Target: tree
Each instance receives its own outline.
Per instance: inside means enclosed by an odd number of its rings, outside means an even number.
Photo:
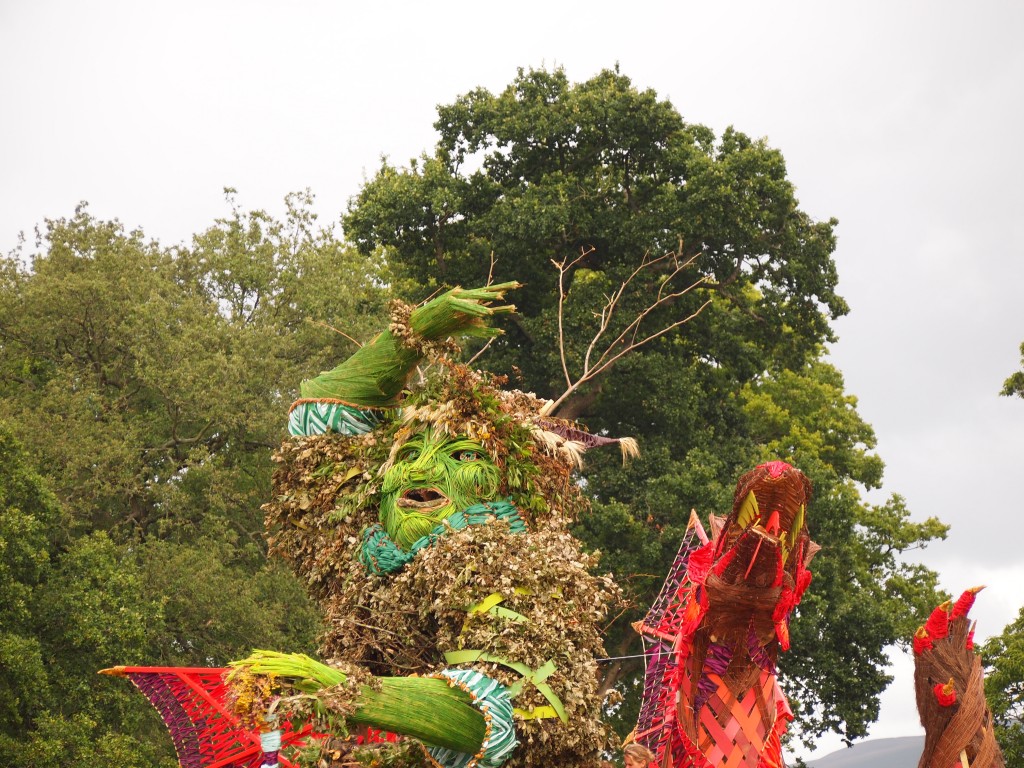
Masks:
[[[44,252],[34,255],[27,269],[15,258],[0,264],[0,337],[5,385],[0,393],[0,409],[47,470],[58,494],[83,526],[113,531],[122,539],[152,536],[185,540],[230,529],[249,540],[252,558],[262,559],[260,507],[269,491],[270,451],[279,441],[288,404],[300,377],[352,351],[350,340],[314,322],[337,326],[339,317],[351,318],[349,332],[359,335],[384,307],[372,262],[355,256],[326,230],[314,230],[309,197],[291,196],[286,220],[278,223],[261,211],[244,214],[238,210],[195,238],[192,248],[164,249],[116,223],[94,221],[83,205],[72,219],[48,221]]]
[[[1016,620],[1005,627],[1001,635],[990,638],[981,649],[986,671],[985,689],[987,698],[995,719],[997,740],[1009,765],[1020,764],[1024,759],[1024,608]],[[1014,373],[1006,379],[1000,395],[1024,397],[1024,369]],[[1024,364],[1024,343],[1020,349]]]
[[[989,639],[981,649],[986,674],[985,687],[986,697],[992,710],[995,723],[997,740],[1003,752],[1007,765],[1019,765],[1024,759],[1024,608],[1015,621],[1005,627],[1002,633]]]
[[[52,538],[62,529],[63,516],[55,498],[47,490],[39,477],[27,467],[23,449],[12,437],[6,425],[0,422],[0,663],[0,734],[11,738],[30,725],[37,711],[48,703],[44,694],[49,685],[44,650],[35,632],[32,603],[40,586],[46,580],[55,543]]]
[[[0,702],[0,765],[22,766],[49,765],[72,766],[95,758],[120,768],[153,765],[170,766],[168,746],[148,737],[158,722],[143,700],[129,692],[96,685],[96,671],[113,657],[138,662],[145,656],[146,634],[161,618],[161,600],[139,590],[139,570],[128,549],[116,546],[103,532],[73,540],[68,533],[69,518],[42,478],[30,468],[26,454],[6,425],[0,423]]]
[[[117,664],[221,665],[260,646],[312,652],[320,617],[286,566],[267,561],[260,507],[270,496],[271,455],[286,430],[287,407],[301,379],[350,353],[357,339],[380,327],[385,297],[377,261],[360,256],[315,222],[308,193],[289,196],[283,222],[261,211],[239,211],[229,191],[230,215],[196,236],[189,247],[164,248],[114,221],[96,221],[83,204],[71,218],[48,221],[35,254],[0,259],[0,418],[7,424],[0,432],[0,688],[0,752],[14,764],[150,766],[169,756],[171,744],[143,696],[95,675],[99,669]]]
[[[675,107],[649,90],[638,90],[616,68],[574,85],[562,71],[524,71],[499,95],[480,88],[438,109],[436,148],[402,169],[385,163],[354,199],[344,220],[346,234],[365,254],[383,252],[394,272],[427,293],[439,286],[519,279],[528,283],[515,298],[519,311],[487,354],[486,365],[545,397],[557,398],[580,370],[606,302],[642,263],[653,262],[618,300],[605,337],[643,338],[687,317],[690,321],[648,343],[576,388],[559,406],[558,415],[585,420],[592,431],[639,437],[644,457],[623,470],[612,457],[595,455],[584,477],[595,508],[578,532],[626,585],[632,605],[608,635],[609,656],[637,655],[639,644],[627,625],[652,599],[678,545],[689,511],[727,513],[735,478],[759,460],[782,457],[801,467],[819,485],[810,520],[812,534],[825,548],[819,580],[802,612],[784,671],[800,705],[805,734],[832,729],[856,739],[877,716],[877,697],[886,684],[884,649],[907,630],[908,604],[924,612],[933,598],[934,574],[897,556],[945,533],[937,520],[914,524],[898,496],[878,508],[863,502],[859,489],[879,486],[882,470],[870,428],[859,417],[837,371],[823,362],[823,343],[834,339],[829,322],[849,310],[836,291],[834,220],[816,222],[800,210],[780,152],[729,127],[719,138],[708,128],[683,121]],[[606,682],[627,690],[636,685],[640,662],[626,659],[606,667]],[[648,312],[652,296],[674,295]],[[619,711],[624,731],[632,714],[626,706]],[[836,685],[819,684],[830,673]]]
[[[1004,396],[1009,396],[1016,395],[1020,397],[1024,397],[1024,370],[1020,370],[1010,375],[1005,381],[1000,394]],[[1024,344],[1023,342],[1020,349],[1022,357],[1022,366],[1024,366]]]

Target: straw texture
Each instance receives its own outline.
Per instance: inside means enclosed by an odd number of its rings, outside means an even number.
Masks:
[[[695,513],[662,590],[644,620],[635,625],[650,647],[641,711],[634,738],[656,753],[658,765],[668,768],[778,768],[782,766],[781,739],[793,715],[775,677],[777,654],[788,647],[788,616],[811,581],[808,566],[816,550],[807,531],[805,514],[812,487],[804,475],[784,462],[769,462],[747,473],[737,483],[733,512],[724,520],[711,516],[712,535],[710,540]]]
[[[970,607],[979,588],[966,590],[955,605],[944,603],[935,609],[926,623],[919,628],[914,639],[915,663],[915,687],[919,714],[926,733],[925,744],[918,768],[1005,768],[1005,762],[994,737],[992,717],[984,696],[984,678],[980,658],[975,654],[973,646],[973,628],[968,617]],[[963,767],[962,759],[967,759],[967,766]]]

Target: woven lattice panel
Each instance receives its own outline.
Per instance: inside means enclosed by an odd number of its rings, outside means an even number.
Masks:
[[[264,757],[258,732],[241,729],[225,705],[224,668],[159,668],[129,667],[122,670],[158,711],[170,733],[181,768],[260,768]],[[306,731],[296,733],[286,727],[282,736],[282,745],[300,745],[308,736]],[[277,760],[283,768],[294,768],[293,763],[280,755]]]

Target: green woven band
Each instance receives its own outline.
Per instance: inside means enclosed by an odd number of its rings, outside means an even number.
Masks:
[[[471,696],[473,705],[482,713],[486,722],[486,733],[478,754],[472,755],[438,747],[427,748],[429,756],[445,768],[499,768],[508,758],[517,745],[512,706],[508,690],[498,682],[474,670],[445,669],[440,674],[451,686],[460,688]]]
[[[496,520],[502,520],[508,523],[513,533],[524,533],[527,529],[516,508],[509,501],[495,501],[474,505],[447,518],[427,535],[415,541],[406,552],[393,541],[380,524],[375,524],[364,530],[362,545],[359,554],[359,561],[373,574],[393,573],[401,569],[422,549],[429,547],[449,530],[460,530],[469,526],[487,524]]]
[[[384,412],[361,409],[335,402],[321,401],[307,401],[296,403],[289,414],[288,429],[292,436],[310,436],[333,432],[346,436],[356,436],[368,433],[384,419]]]

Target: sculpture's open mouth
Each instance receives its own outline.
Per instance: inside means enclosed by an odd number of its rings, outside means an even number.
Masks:
[[[736,517],[736,526],[741,530],[745,530],[766,542],[781,547],[784,562],[788,561],[789,555],[804,524],[805,507],[802,503],[798,504],[787,498],[775,498],[774,489],[762,487],[750,492],[740,505]],[[772,510],[769,515],[766,510]]]
[[[784,570],[792,575],[802,562],[804,566],[817,547],[809,542],[805,521],[806,503],[811,491],[810,481],[798,471],[784,462],[774,461],[759,466],[742,477],[738,483],[733,511],[729,518],[719,523],[723,527],[717,539],[716,572],[733,583],[780,584]]]
[[[429,514],[449,504],[449,498],[436,488],[414,488],[406,491],[395,502],[396,506],[402,509],[423,514]]]

